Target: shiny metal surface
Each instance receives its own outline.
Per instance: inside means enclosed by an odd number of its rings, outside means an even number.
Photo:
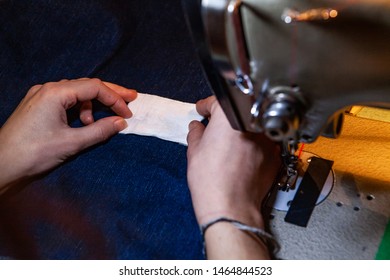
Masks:
[[[221,104],[233,126],[238,129],[257,132],[265,130],[270,137],[276,141],[288,140],[295,132],[298,142],[314,142],[320,134],[330,137],[336,137],[341,133],[342,113],[345,107],[356,104],[390,108],[390,1],[386,0],[325,1],[291,0],[203,0],[201,4],[203,22],[206,40],[213,62],[220,75],[220,82],[226,90],[218,90],[217,98],[224,100]],[[299,88],[300,97],[291,104],[285,101],[291,99],[297,99],[295,92],[290,90],[282,101],[275,101],[272,93],[276,88]]]

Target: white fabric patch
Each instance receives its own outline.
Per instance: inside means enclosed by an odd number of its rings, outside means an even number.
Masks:
[[[202,121],[203,117],[197,113],[195,104],[183,102],[149,94],[138,93],[138,97],[127,105],[134,115],[126,120],[128,127],[120,132],[124,134],[134,134],[146,136],[153,136],[161,139],[175,142],[187,145],[188,124],[194,120]]]

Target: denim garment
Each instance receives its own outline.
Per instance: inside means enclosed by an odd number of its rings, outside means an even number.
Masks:
[[[0,255],[6,258],[32,259],[203,259],[201,238],[192,207],[186,179],[186,147],[155,138],[132,135],[117,135],[100,145],[90,148],[54,170],[8,193],[0,199]],[[96,77],[145,92],[188,102],[194,102],[211,94],[196,57],[184,19],[179,0],[162,1],[90,0],[79,1],[43,0],[0,0],[0,124],[3,124],[32,85],[65,78]],[[81,126],[76,109],[70,111],[69,118],[72,126]],[[111,115],[110,111],[97,104],[98,109],[95,118]]]

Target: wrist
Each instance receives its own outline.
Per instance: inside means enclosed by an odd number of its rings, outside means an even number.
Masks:
[[[208,222],[218,217],[224,216],[232,219],[239,220],[249,225],[263,228],[264,224],[261,209],[262,202],[267,188],[264,187],[255,182],[227,182],[226,180],[218,181],[211,183],[205,183],[201,180],[200,182],[194,179],[189,181],[190,188],[193,205],[197,220],[200,225]]]
[[[8,188],[16,183],[20,178],[15,174],[13,174],[12,170],[7,162],[4,158],[1,158],[0,163],[0,195],[4,193]]]
[[[198,224],[201,226],[206,224],[221,217],[225,217],[234,220],[240,221],[250,226],[259,228],[264,229],[264,220],[261,212],[259,207],[252,206],[246,205],[242,205],[238,208],[223,208],[212,210],[207,212],[203,212],[201,215],[197,215]]]
[[[0,194],[4,193],[7,189],[21,181],[27,173],[26,173],[22,163],[22,159],[17,157],[14,149],[7,149],[8,145],[3,145],[5,141],[0,141],[2,144],[0,147]]]
[[[249,226],[240,221],[234,220],[224,217],[220,217],[200,227],[204,241],[204,254],[210,259],[270,259],[270,252],[274,254],[279,251],[280,246],[273,236],[260,228]]]

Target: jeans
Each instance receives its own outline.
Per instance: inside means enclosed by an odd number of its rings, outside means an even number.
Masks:
[[[4,258],[33,259],[202,259],[202,243],[192,206],[186,178],[186,146],[164,141],[156,138],[131,135],[117,135],[104,143],[95,146],[79,154],[54,170],[22,185],[0,198],[0,255]],[[4,123],[31,86],[39,83],[84,77],[95,77],[144,92],[193,103],[212,94],[207,82],[204,77],[185,23],[179,0],[160,1],[146,0],[141,1],[111,0],[0,0],[0,125]],[[71,126],[81,126],[76,109],[71,109],[68,116]],[[97,119],[113,113],[96,103],[97,110],[94,115]]]

